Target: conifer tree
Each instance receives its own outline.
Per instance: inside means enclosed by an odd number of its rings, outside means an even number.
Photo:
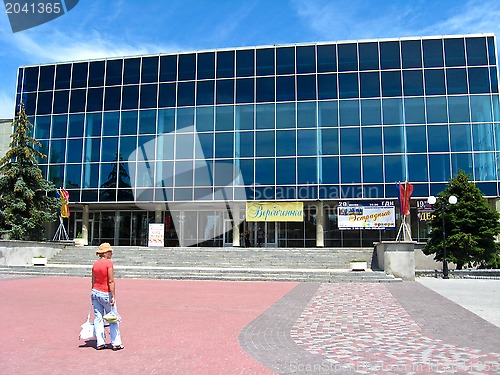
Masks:
[[[7,234],[8,239],[39,241],[45,239],[45,233],[44,223],[51,222],[57,219],[57,215],[60,204],[58,199],[53,196],[56,190],[54,185],[43,178],[42,172],[39,168],[37,159],[46,158],[44,154],[37,149],[42,147],[41,143],[31,136],[33,126],[29,121],[25,112],[24,105],[21,103],[16,117],[12,124],[14,128],[11,138],[9,149],[0,161],[0,233]]]
[[[432,231],[429,239],[423,250],[426,255],[435,254],[435,260],[443,261],[443,213],[444,217],[446,238],[447,260],[456,264],[458,269],[462,269],[464,266],[486,268],[500,268],[500,256],[499,247],[494,238],[500,231],[500,214],[488,206],[488,202],[482,195],[481,191],[469,179],[465,172],[460,171],[455,178],[451,179],[446,189],[438,195],[438,200],[435,206],[434,217],[431,223]],[[453,205],[447,203],[451,194],[457,197],[457,203]],[[446,201],[445,208],[441,203]]]

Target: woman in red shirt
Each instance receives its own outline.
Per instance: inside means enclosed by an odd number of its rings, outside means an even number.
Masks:
[[[103,316],[112,311],[118,316],[116,308],[116,300],[114,276],[113,263],[111,259],[113,251],[109,243],[102,243],[99,247],[96,253],[99,257],[92,267],[92,286],[91,297],[94,308],[94,327],[97,340],[97,350],[101,350],[106,348]],[[113,351],[120,350],[124,348],[121,341],[121,337],[119,329],[119,322],[110,322],[110,338]]]

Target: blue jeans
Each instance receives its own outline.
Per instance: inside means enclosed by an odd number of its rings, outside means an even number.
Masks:
[[[94,326],[97,342],[97,346],[101,346],[106,344],[105,338],[104,323],[103,316],[108,312],[113,311],[117,316],[116,305],[113,308],[110,304],[111,297],[111,293],[100,291],[93,288],[91,294],[92,303],[94,307]],[[110,323],[110,338],[112,346],[118,346],[122,344],[119,328],[119,323]]]

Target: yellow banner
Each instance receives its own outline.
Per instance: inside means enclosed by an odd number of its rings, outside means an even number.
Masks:
[[[303,202],[246,202],[246,220],[252,222],[262,222],[266,221],[271,222],[291,222],[289,221],[299,222],[303,222]]]

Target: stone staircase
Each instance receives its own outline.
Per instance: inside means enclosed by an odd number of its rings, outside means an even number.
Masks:
[[[191,247],[185,248],[158,248],[115,246],[112,260],[115,266],[115,274],[117,278],[187,279],[194,280],[284,281],[315,282],[385,282],[402,281],[374,268],[364,271],[350,271],[349,262],[354,259],[367,261],[369,266],[377,264],[376,255],[372,248],[200,248]],[[82,247],[68,246],[48,261],[47,266],[0,266],[0,274],[43,276],[71,276],[90,277],[92,264],[97,258],[95,254],[97,247],[93,246]]]

